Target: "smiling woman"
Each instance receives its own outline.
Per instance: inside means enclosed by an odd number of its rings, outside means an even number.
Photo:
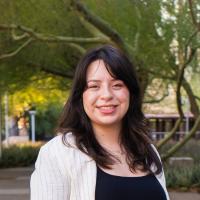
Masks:
[[[129,93],[128,89],[124,83],[120,80],[114,78],[112,74],[110,74],[105,65],[103,60],[97,60],[89,64],[86,76],[87,82],[86,88],[83,94],[83,106],[86,113],[89,118],[94,129],[96,129],[96,126],[102,126],[103,129],[105,125],[108,126],[112,129],[119,130],[121,129],[121,122],[128,109],[129,105]]]
[[[50,141],[41,148],[36,164],[36,168],[31,178],[31,200],[45,200],[49,199],[60,200],[97,200],[124,199],[128,200],[137,199],[143,200],[144,199],[165,200],[169,199],[165,184],[165,178],[161,162],[158,153],[149,138],[144,116],[142,112],[142,105],[139,85],[134,67],[125,55],[118,49],[109,45],[105,45],[88,51],[78,64],[73,82],[71,93],[63,110],[58,127],[59,135]]]

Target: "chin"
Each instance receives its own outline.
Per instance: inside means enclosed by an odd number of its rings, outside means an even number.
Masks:
[[[96,123],[103,126],[107,126],[118,125],[120,124],[121,120],[112,120],[106,119],[108,120],[100,120]]]

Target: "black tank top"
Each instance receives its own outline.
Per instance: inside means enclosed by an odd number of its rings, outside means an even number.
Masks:
[[[97,178],[96,185],[95,200],[167,200],[166,197],[165,193],[162,187],[156,177],[152,174],[146,175],[147,176],[135,177],[124,177],[112,175],[105,172],[97,166]]]

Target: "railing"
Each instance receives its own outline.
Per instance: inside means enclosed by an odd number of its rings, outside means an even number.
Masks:
[[[147,114],[146,117],[148,121],[149,126],[151,131],[151,136],[153,140],[159,140],[165,137],[166,134],[171,131],[179,117],[177,114]],[[185,117],[178,128],[176,134],[171,138],[176,141],[182,139],[190,130],[194,124],[195,121],[192,114],[188,114],[190,115],[186,115]],[[200,128],[198,129],[194,137],[197,139],[200,139]]]
[[[151,131],[151,139],[155,141],[163,139],[167,133],[168,132],[157,132],[153,131],[152,133]],[[179,132],[181,131],[177,132],[176,132],[172,138],[173,140],[178,141],[184,137],[187,133],[183,131]],[[197,131],[195,135],[196,140],[197,139],[200,139],[200,131]]]

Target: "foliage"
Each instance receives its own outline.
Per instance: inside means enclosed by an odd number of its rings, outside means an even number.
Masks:
[[[0,62],[0,76],[2,87],[6,90],[11,90],[14,83],[22,87],[30,83],[32,76],[39,77],[45,74],[41,71],[53,70],[51,71],[61,71],[64,75],[64,71],[69,70],[73,71],[74,63],[79,57],[77,51],[70,47],[65,43],[47,43],[38,41],[30,45],[25,51],[21,51],[17,56],[12,59],[6,59]],[[45,0],[33,1],[26,1],[22,0],[18,1],[0,1],[0,11],[1,13],[0,24],[16,24],[26,26],[45,34],[65,35],[69,34],[76,35],[82,33],[84,36],[84,28],[79,28],[80,24],[73,12],[69,12],[69,4],[65,6],[63,5],[63,1],[59,1],[55,2],[50,0],[46,1]],[[12,52],[27,40],[25,38],[16,42],[10,39],[10,35],[0,31],[0,54]],[[16,31],[15,34],[20,35],[21,31]],[[75,30],[79,29],[79,31]]]
[[[168,188],[172,188],[177,189],[177,188],[186,190],[194,188],[200,188],[200,169],[199,165],[197,165],[193,167],[188,167],[184,166],[181,168],[166,168],[165,173],[166,179],[166,183]]]
[[[41,75],[41,70],[56,75],[58,71],[64,76],[68,75],[72,77],[77,60],[81,57],[80,49],[85,50],[91,46],[104,43],[114,43],[120,46],[120,38],[125,45],[127,52],[137,65],[137,70],[141,80],[142,87],[148,95],[147,85],[150,85],[155,78],[160,78],[166,84],[176,79],[178,63],[183,62],[179,59],[184,57],[185,46],[195,30],[191,18],[187,1],[175,3],[173,0],[165,1],[133,1],[125,0],[122,4],[121,0],[95,0],[79,1],[68,0],[55,2],[51,0],[39,0],[36,5],[34,1],[17,0],[19,1],[10,0],[9,3],[6,1],[1,1],[0,5],[1,17],[0,24],[14,24],[29,28],[26,31],[19,27],[13,30],[0,31],[0,38],[2,38],[0,46],[0,55],[12,51],[24,43],[28,37],[33,37],[33,41],[23,50],[13,57],[0,61],[0,67],[4,75],[1,80],[2,88],[6,89],[7,86],[17,82],[20,85],[28,84],[29,77]],[[82,8],[78,10],[72,6],[71,2],[81,2],[90,11],[87,16],[82,15],[80,11]],[[82,42],[73,42],[73,44],[64,40],[69,37],[74,38],[82,38]],[[191,40],[190,48],[197,44],[197,37],[193,37]],[[92,42],[86,38],[98,37],[101,39],[96,42]],[[9,78],[9,74],[13,77],[25,77],[19,81]],[[191,62],[192,69],[199,68],[194,62]],[[16,39],[16,36],[24,36],[23,39]],[[44,39],[54,37],[54,41]],[[194,6],[194,12],[198,11],[197,6]],[[40,39],[36,37],[35,33],[39,33]],[[96,23],[99,19],[100,26]],[[195,0],[194,5],[199,3]],[[56,39],[56,36],[62,36]],[[182,52],[181,56],[177,55]],[[48,12],[40,12],[43,10]],[[108,32],[112,33],[109,36]],[[150,96],[146,95],[147,99]],[[124,10],[127,12],[120,12]]]
[[[2,153],[2,157],[0,160],[0,168],[18,167],[29,166],[34,164],[36,160],[40,147],[43,144],[40,142],[32,144],[33,143],[27,143],[9,146],[10,147],[3,147]]]
[[[167,38],[165,35],[165,40],[159,36],[157,28],[161,23],[161,1],[157,0],[153,3],[148,1],[131,1],[127,0],[122,3],[121,0],[102,1],[98,0],[88,0],[84,2],[90,11],[110,25],[110,28],[117,31],[127,44],[131,45],[135,58],[140,65],[138,71],[142,71],[150,66],[160,70],[166,69],[163,66],[168,66],[167,59],[160,59],[162,54],[168,53],[169,45],[173,36]],[[33,0],[28,2],[23,0],[15,1],[12,0],[8,2],[1,1],[1,11],[2,15],[0,24],[13,24],[22,25],[30,28],[36,32],[49,35],[80,37],[90,37],[94,33],[84,20],[82,20],[74,9],[70,7],[70,0],[54,2],[51,0],[46,1],[38,0],[36,6]],[[23,76],[27,78],[35,74],[41,74],[41,66],[47,68],[50,72],[56,69],[64,74],[65,71],[73,71],[76,63],[80,56],[80,52],[75,48],[70,47],[69,44],[62,41],[52,42],[39,41],[35,40],[25,50],[20,52],[14,57],[10,59],[3,59],[1,66],[5,65],[7,70],[3,70],[4,74],[10,73],[13,77],[17,75],[18,77]],[[0,53],[11,52],[26,41],[25,39],[17,41],[10,39],[10,34],[5,34],[5,32],[0,32],[0,38],[4,38],[0,47]],[[86,49],[94,44],[81,43],[81,46]],[[16,68],[23,69],[20,73],[14,73]],[[23,35],[23,31],[16,31],[15,35]],[[6,79],[4,82],[12,83],[12,79]],[[98,31],[98,35],[102,35],[102,31]],[[127,12],[121,12],[122,9]],[[26,72],[26,76],[22,75]],[[43,10],[48,12],[41,12]]]
[[[49,103],[45,110],[44,111],[40,111],[37,113],[36,120],[36,139],[39,140],[46,140],[51,138],[55,135],[56,131],[55,130],[57,125],[57,121],[59,117],[61,110],[61,106],[62,105],[56,104]]]
[[[67,95],[68,86],[67,82],[63,82],[63,85],[59,87],[63,87],[64,92],[60,89],[57,89],[58,85],[60,82],[56,80],[51,77],[47,77],[41,80],[36,79],[32,79],[32,82],[27,86],[22,89],[17,91],[13,93],[8,93],[9,97],[9,108],[11,113],[13,114],[17,114],[21,113],[21,115],[24,111],[28,110],[31,105],[34,105],[35,109],[39,111],[45,111],[49,106],[49,104],[53,104],[62,105],[66,99]]]
[[[200,164],[200,154],[196,153],[199,152],[200,146],[200,141],[198,138],[197,140],[193,138],[194,139],[192,139],[187,143],[178,151],[173,155],[176,157],[191,157],[193,158],[195,163],[198,164]],[[165,153],[168,150],[166,149],[170,149],[173,145],[174,147],[175,142],[173,141],[171,141],[168,143],[159,150],[161,151],[159,151],[161,155]]]
[[[164,164],[165,173],[167,186],[169,188],[187,190],[194,188],[200,188],[200,156],[198,152],[199,152],[200,146],[200,140],[191,139],[182,149],[181,149],[173,156],[178,157],[192,157],[194,160],[194,165],[190,166],[182,165],[184,166],[173,166],[167,163]],[[168,143],[164,146],[163,146],[160,153],[163,153],[172,146],[175,144],[171,143]]]
[[[173,0],[157,0],[153,1],[145,0],[140,1],[120,0],[70,0],[58,1],[48,0],[30,1],[20,0],[16,1],[12,0],[7,1],[3,0],[0,4],[1,19],[0,20],[0,92],[11,91],[15,91],[31,83],[33,78],[37,77],[41,79],[48,73],[58,81],[57,88],[61,88],[63,82],[62,78],[71,79],[73,76],[76,64],[80,57],[89,47],[107,43],[113,44],[121,48],[127,55],[136,67],[141,85],[142,93],[145,101],[154,102],[158,102],[164,99],[169,93],[162,90],[168,90],[168,85],[176,86],[176,102],[181,121],[183,117],[181,101],[182,95],[182,88],[184,88],[190,102],[191,111],[197,119],[194,128],[198,127],[198,123],[200,123],[200,109],[197,101],[199,93],[194,90],[193,82],[188,79],[195,73],[199,71],[199,58],[200,38],[199,9],[200,5],[198,0],[175,1]],[[180,142],[167,152],[166,158],[172,154],[193,136],[195,129],[188,134],[182,142]],[[160,146],[166,143],[175,132],[175,127],[160,144]],[[154,90],[160,91],[155,95],[151,95],[148,89],[150,84]],[[158,79],[161,84],[156,84]]]
[[[36,109],[36,139],[43,139],[47,138],[52,137],[55,132],[56,123],[60,113],[63,105],[66,100],[67,96],[67,92],[55,88],[57,88],[58,81],[49,77],[45,77],[47,78],[41,80],[37,80],[37,79],[30,84],[26,87],[13,93],[8,93],[9,105],[9,116],[16,117],[19,121],[20,117],[25,117],[27,122],[28,127],[30,133],[30,116],[28,111],[33,107]],[[67,83],[63,83],[63,89],[65,86],[65,91],[68,88]],[[3,108],[5,102],[3,100]]]
[[[165,1],[157,0],[153,2],[147,0],[141,1],[133,1],[125,0],[122,4],[121,0],[92,0],[82,1],[68,0],[55,2],[51,0],[29,1],[21,0],[15,1],[13,0],[7,1],[2,0],[0,4],[1,19],[0,24],[15,25],[19,25],[26,28],[25,29],[17,27],[10,29],[0,31],[0,55],[7,53],[12,52],[26,42],[31,36],[34,40],[24,49],[17,54],[9,58],[0,60],[0,80],[1,90],[17,90],[16,84],[22,87],[30,83],[32,76],[40,77],[44,72],[54,74],[55,79],[59,76],[64,76],[72,78],[75,66],[83,51],[94,45],[105,43],[114,43],[120,47],[120,38],[125,45],[127,52],[137,65],[137,69],[146,98],[149,98],[147,86],[151,84],[156,77],[163,81],[163,90],[168,83],[176,80],[177,76],[178,64],[182,63],[186,46],[190,49],[198,45],[198,37],[191,37],[195,30],[194,26],[191,19],[189,7],[187,1],[174,2],[173,0]],[[72,6],[71,2],[81,2],[89,11],[90,15],[84,16],[79,10]],[[190,63],[192,71],[199,68],[199,60],[195,59]],[[66,38],[70,39],[77,38],[82,38],[81,42],[66,42]],[[193,2],[195,14],[198,12],[198,1]],[[91,38],[100,37],[97,42],[92,42]],[[52,37],[56,40],[45,40]],[[100,21],[100,25],[95,22]],[[152,95],[151,99],[156,99]],[[55,39],[56,35],[60,37]],[[120,12],[124,10],[127,12]],[[106,29],[104,23],[108,28]],[[108,34],[109,30],[111,34]]]

